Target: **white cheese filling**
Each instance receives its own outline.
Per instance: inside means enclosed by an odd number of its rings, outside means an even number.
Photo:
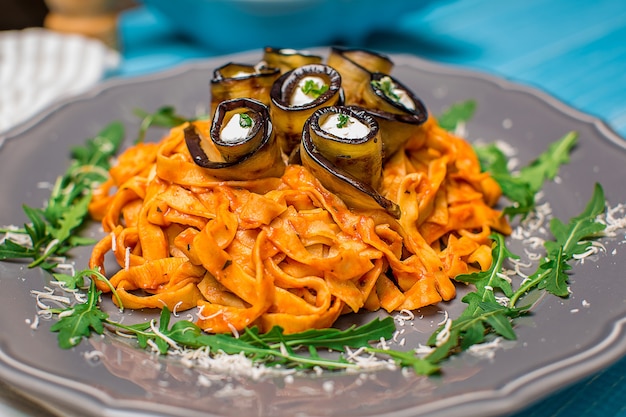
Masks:
[[[399,101],[404,107],[411,110],[415,110],[415,105],[414,101],[410,98],[405,90],[401,89],[394,89],[394,94],[395,94],[400,97]]]
[[[250,126],[244,127],[246,123],[242,126],[241,118],[241,114],[235,114],[223,128],[220,133],[220,139],[224,142],[235,142],[240,141],[248,137],[250,130],[254,125],[253,120]]]
[[[391,92],[397,99],[389,97],[393,100],[401,104],[406,108],[411,110],[415,110],[415,104],[413,100],[409,96],[405,89],[400,88],[392,81],[390,77],[383,77],[380,81],[382,85],[382,83],[389,83],[392,87]]]
[[[323,120],[320,125],[321,129],[338,137],[346,139],[356,139],[364,137],[368,134],[370,130],[368,126],[362,123],[355,118],[348,116],[347,122],[342,120],[343,115],[336,113],[332,113]]]
[[[315,100],[318,96],[311,93],[306,94],[303,90],[307,81],[313,82],[316,86],[316,88],[320,88],[326,84],[323,78],[315,76],[305,76],[300,79],[290,98],[290,106],[300,106],[305,105]]]

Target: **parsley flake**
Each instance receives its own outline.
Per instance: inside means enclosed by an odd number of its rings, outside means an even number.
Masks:
[[[395,91],[397,87],[390,77],[386,76],[379,80],[375,80],[371,81],[371,85],[375,88],[381,91],[384,95],[390,99],[395,102],[400,102],[401,98]]]
[[[336,127],[338,128],[342,128],[347,127],[349,123],[352,123],[350,116],[343,114],[338,114],[338,121]]]
[[[301,89],[301,91],[305,94],[312,97],[317,98],[327,91],[329,90],[329,86],[325,84],[320,84],[311,79],[307,79]]]
[[[244,128],[248,128],[252,127],[253,123],[253,121],[250,116],[244,113],[243,112],[240,116],[239,123],[240,127]]]

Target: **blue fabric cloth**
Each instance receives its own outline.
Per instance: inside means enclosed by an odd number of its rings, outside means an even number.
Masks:
[[[535,0],[513,1],[491,0],[437,1],[426,9],[403,16],[396,27],[370,35],[360,46],[384,51],[410,53],[432,60],[482,71],[540,88],[573,107],[602,119],[626,138],[626,0]],[[158,71],[180,64],[189,59],[212,56],[219,54],[180,36],[166,18],[155,11],[142,7],[124,13],[120,19],[120,37],[123,62],[115,76],[127,77]],[[608,368],[533,404],[513,416],[518,417],[567,417],[571,416],[602,417],[626,416],[626,358]]]

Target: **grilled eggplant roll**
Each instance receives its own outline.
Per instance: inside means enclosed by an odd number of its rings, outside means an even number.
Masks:
[[[400,209],[396,204],[380,195],[378,190],[382,180],[382,144],[378,123],[368,112],[349,107],[331,106],[316,110],[304,125],[300,147],[300,157],[303,165],[328,189],[336,194],[350,207],[362,209],[383,209],[396,218],[400,218]]]
[[[318,64],[308,64],[290,71],[280,76],[273,85],[270,94],[270,114],[275,127],[278,140],[284,153],[290,155],[300,142],[304,124],[316,109],[326,106],[339,105],[343,104],[343,92],[341,86],[341,77],[338,72],[328,65]]]
[[[238,98],[252,98],[261,102],[266,105],[269,105],[269,95],[272,85],[280,75],[279,69],[262,66],[257,66],[244,64],[228,63],[214,70],[213,77],[211,80],[211,115],[215,110],[220,102],[227,100]]]
[[[391,113],[406,115],[411,115],[419,118],[422,122],[426,120],[427,111],[422,101],[409,89],[391,76],[383,73],[372,73],[370,82],[363,92],[363,107],[373,109],[377,109]]]
[[[362,98],[363,90],[367,88],[370,82],[372,73],[378,73],[389,74],[393,67],[393,62],[387,57],[381,54],[361,49],[346,49],[333,47],[330,51],[327,61],[328,65],[336,69],[340,74],[342,78],[342,84],[345,94],[345,101],[346,105],[362,105]]]
[[[366,111],[375,118],[379,125],[383,146],[383,162],[385,162],[399,150],[400,150],[409,139],[415,136],[420,127],[425,121],[427,117],[427,113],[413,115],[392,113],[376,109],[365,109],[357,106],[353,107],[358,110]]]
[[[364,108],[375,117],[380,127],[383,144],[384,162],[393,155],[418,129],[428,118],[428,112],[422,101],[409,89],[389,75],[380,73],[371,73],[370,81],[362,93],[362,105],[356,108]]]
[[[299,67],[310,64],[321,64],[323,60],[322,56],[311,54],[305,51],[300,51],[292,49],[265,47],[263,59],[267,66],[273,68],[279,68],[280,72],[284,73]]]
[[[186,145],[195,163],[209,171],[211,175],[226,180],[249,180],[261,178],[281,176],[285,167],[279,147],[275,140],[274,130],[269,115],[269,108],[257,100],[245,98],[240,98],[221,102],[217,107],[211,126],[209,134],[210,140],[205,140],[201,134],[192,123],[186,127],[184,131]]]

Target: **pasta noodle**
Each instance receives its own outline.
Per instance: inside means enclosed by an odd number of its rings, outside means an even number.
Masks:
[[[104,273],[105,258],[110,252],[120,267],[109,278],[125,308],[167,308],[180,311],[197,307],[198,325],[209,333],[237,332],[256,324],[263,332],[278,324],[288,333],[331,326],[341,314],[366,310],[412,310],[455,297],[454,277],[458,274],[487,269],[491,262],[491,230],[510,233],[509,225],[495,206],[502,190],[488,174],[482,172],[470,144],[439,127],[431,117],[408,138],[399,151],[387,158],[383,167],[381,195],[397,204],[401,213],[398,219],[382,209],[352,208],[322,185],[305,167],[290,160],[281,176],[228,181],[195,164],[185,142],[185,130],[191,123],[196,132],[210,132],[211,121],[193,121],[174,128],[157,144],[138,144],[123,152],[110,172],[110,179],[96,190],[89,208],[93,218],[101,221],[106,235],[95,245],[89,264]],[[102,292],[110,291],[107,284],[96,282]]]

